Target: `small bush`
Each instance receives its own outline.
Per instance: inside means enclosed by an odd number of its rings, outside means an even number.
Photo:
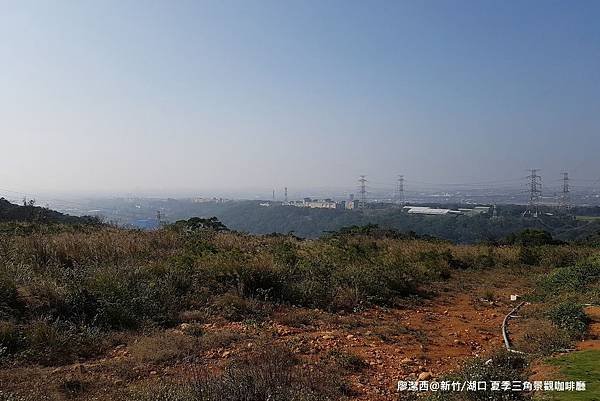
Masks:
[[[195,337],[199,337],[203,335],[204,334],[204,330],[201,324],[195,323],[183,323],[180,327],[181,331],[186,334]]]
[[[547,313],[548,318],[557,326],[567,331],[573,338],[582,338],[586,332],[590,319],[585,313],[581,305],[577,303],[569,301],[565,301],[551,308]]]
[[[356,372],[360,371],[368,367],[369,365],[363,358],[355,354],[335,350],[331,352],[331,356],[334,360],[337,365],[346,370]]]
[[[89,358],[98,355],[106,349],[107,345],[107,341],[106,336],[97,329],[89,326],[76,326],[68,322],[42,320],[38,320],[24,327],[23,332],[27,347],[23,354],[26,359],[45,365],[53,366],[72,362],[80,358]]]
[[[521,246],[519,250],[519,260],[522,264],[530,266],[534,266],[539,264],[540,260],[540,256],[537,250],[529,246]]]
[[[263,401],[267,400],[278,401],[322,401],[340,399],[348,387],[335,373],[322,370],[319,375],[309,373],[300,367],[296,358],[286,349],[278,347],[265,347],[260,351],[249,354],[233,362],[226,367],[222,374],[216,375],[205,373],[198,374],[195,380],[190,383],[178,385],[164,383],[150,386],[140,391],[127,395],[126,400],[139,401]]]
[[[493,248],[489,247],[487,254],[479,254],[476,256],[473,264],[475,268],[485,269],[490,268],[496,266],[498,262],[493,252]]]
[[[93,276],[89,285],[90,291],[97,304],[97,315],[96,320],[98,324],[108,328],[121,329],[136,328],[146,322],[151,322],[160,326],[166,326],[174,324],[178,319],[179,312],[187,307],[186,298],[192,291],[192,273],[179,266],[167,266],[152,269],[139,267],[119,269],[105,269],[97,271]]]
[[[301,327],[308,326],[314,323],[318,317],[318,313],[311,310],[302,309],[296,308],[290,308],[283,313],[277,317],[277,321],[282,324],[292,327]]]
[[[225,330],[212,331],[214,332],[205,333],[200,339],[199,346],[204,349],[208,349],[225,348],[245,338],[243,334],[238,332]]]
[[[538,284],[539,289],[548,294],[554,294],[565,291],[576,291],[580,292],[597,283],[600,282],[600,260],[597,258],[591,258],[585,262],[572,266],[555,269]]]
[[[559,244],[562,242],[553,239],[552,235],[548,232],[543,230],[535,229],[526,229],[520,232],[512,234],[506,237],[506,241],[508,244],[515,245],[520,245],[526,247],[537,246],[550,245],[554,245]]]
[[[297,252],[295,246],[291,243],[286,241],[278,244],[274,246],[273,253],[274,260],[276,264],[280,264],[286,266],[291,266],[296,264],[299,260]]]
[[[8,319],[19,316],[22,309],[22,304],[19,299],[15,281],[6,274],[0,272],[0,319]]]
[[[262,320],[269,316],[272,311],[272,307],[265,303],[251,299],[246,299],[231,293],[227,293],[218,297],[214,302],[211,308],[214,311],[219,315],[230,321],[241,321],[247,319]]]
[[[24,340],[18,326],[13,323],[9,322],[0,322],[0,359],[4,356],[13,354],[21,350],[24,345]]]
[[[183,322],[192,323],[205,321],[207,317],[206,311],[204,310],[186,310],[179,313],[179,320]]]
[[[485,289],[482,295],[482,298],[485,300],[490,301],[494,301],[496,300],[496,296],[493,290],[489,289]]]
[[[528,377],[528,365],[526,357],[503,350],[492,354],[489,358],[481,357],[474,358],[466,362],[461,369],[456,375],[441,380],[447,380],[464,382],[465,381],[484,381],[488,383],[488,389],[485,391],[461,392],[439,392],[433,394],[426,399],[440,401],[450,400],[473,401],[488,401],[492,400],[496,401],[515,400],[523,399],[525,395],[521,392],[505,392],[491,391],[489,387],[490,381],[525,381]]]
[[[571,347],[572,343],[570,336],[566,331],[557,327],[545,320],[539,320],[535,319],[522,329],[523,333],[522,338],[517,341],[515,346],[518,350],[532,354],[544,355],[546,356]]]
[[[148,362],[161,363],[176,359],[180,359],[192,353],[197,348],[197,340],[192,337],[170,332],[162,332],[154,335],[143,337],[128,346],[129,354],[137,360],[143,362]]]
[[[74,378],[64,380],[61,384],[60,388],[64,394],[68,397],[77,397],[81,395],[85,391],[87,387],[87,383],[79,379]]]

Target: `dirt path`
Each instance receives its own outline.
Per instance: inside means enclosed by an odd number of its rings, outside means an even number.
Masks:
[[[335,348],[361,356],[369,364],[368,368],[354,375],[351,380],[360,393],[359,400],[388,400],[397,398],[396,387],[398,380],[416,379],[422,372],[429,372],[433,378],[456,369],[465,358],[476,356],[502,347],[501,326],[504,315],[514,306],[509,300],[511,294],[521,294],[527,289],[527,282],[523,277],[507,272],[496,271],[492,272],[478,272],[477,276],[467,273],[461,274],[439,289],[437,296],[417,306],[388,310],[380,308],[371,309],[353,318],[358,327],[351,329],[340,329],[339,325],[311,333],[311,344],[318,348],[318,353]],[[482,300],[480,294],[492,291],[496,301]]]

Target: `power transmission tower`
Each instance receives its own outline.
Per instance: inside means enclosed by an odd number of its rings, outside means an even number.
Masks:
[[[541,178],[538,174],[539,169],[531,169],[531,174],[527,178],[530,180],[529,185],[529,189],[530,195],[528,204],[527,208],[523,214],[523,216],[531,216],[536,218],[538,217],[540,200],[542,191],[541,192],[542,185]]]
[[[360,193],[359,207],[360,209],[364,209],[366,205],[366,193],[367,195],[366,189],[366,185],[367,181],[365,177],[367,177],[365,175],[361,175],[358,181],[359,183],[359,195]]]
[[[396,186],[396,192],[395,197],[396,202],[402,205],[405,203],[404,189],[404,176],[399,174]]]
[[[569,210],[571,205],[570,198],[570,189],[568,172],[564,172],[562,173],[563,177],[563,188],[560,200],[560,206],[567,211]]]
[[[273,189],[272,194],[272,200],[275,201],[275,189]]]
[[[284,202],[287,203],[288,201],[288,189],[286,186],[284,189]]]
[[[157,210],[156,215],[157,220],[159,228],[161,225],[161,219],[162,221],[161,211],[159,210]]]

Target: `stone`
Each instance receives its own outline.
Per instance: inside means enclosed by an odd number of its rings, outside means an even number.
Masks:
[[[428,380],[433,377],[432,373],[427,371],[428,372],[424,372],[420,373],[418,377],[417,376],[417,381],[423,381]]]

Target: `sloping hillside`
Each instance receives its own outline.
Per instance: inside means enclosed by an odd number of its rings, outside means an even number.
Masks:
[[[32,205],[22,206],[14,204],[3,198],[0,198],[0,222],[35,222],[54,223],[77,224],[83,224],[96,223],[99,221],[95,218],[86,216],[82,217],[77,217],[68,215],[52,210],[45,208]]]

